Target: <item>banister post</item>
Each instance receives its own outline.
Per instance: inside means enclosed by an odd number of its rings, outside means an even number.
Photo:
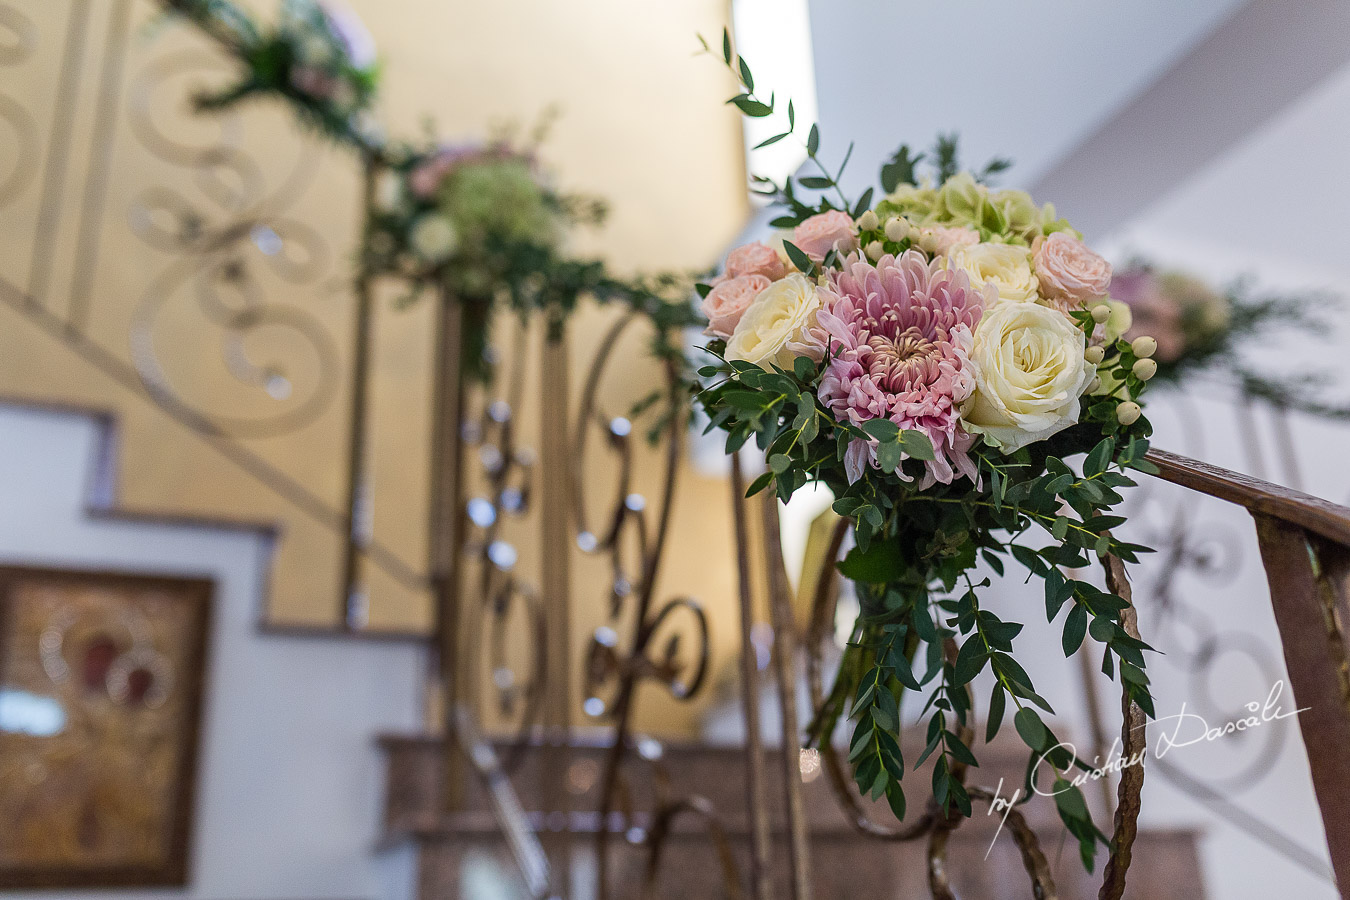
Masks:
[[[1259,543],[1296,708],[1307,708],[1298,717],[1340,896],[1350,899],[1350,659],[1347,655],[1345,628],[1350,619],[1350,548],[1307,534],[1302,528],[1277,518],[1254,512]]]
[[[442,721],[446,736],[441,804],[444,813],[462,807],[467,775],[459,739],[460,707],[473,701],[466,677],[461,629],[464,617],[461,600],[461,573],[465,527],[463,487],[464,448],[461,430],[465,400],[463,373],[463,310],[459,299],[444,290],[437,293],[431,456],[431,501],[429,521],[429,567],[434,604],[436,661]]]

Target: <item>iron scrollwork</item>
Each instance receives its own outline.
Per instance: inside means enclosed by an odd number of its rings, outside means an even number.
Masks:
[[[466,641],[469,697],[478,697],[473,679],[481,670],[484,648],[498,715],[513,723],[514,740],[502,763],[508,773],[519,766],[539,719],[550,669],[544,605],[538,587],[520,576],[517,569],[517,549],[502,533],[507,520],[524,518],[531,510],[537,473],[535,451],[520,444],[516,412],[520,406],[526,365],[516,364],[499,394],[485,401],[478,416],[463,423],[459,432],[467,461],[475,459],[481,485],[464,504],[469,527],[462,553],[477,570],[466,572],[465,584],[474,600],[467,632],[481,639]],[[523,616],[529,669],[525,672],[516,671],[511,652],[513,623],[521,621]],[[523,344],[523,328],[518,327],[513,344]]]
[[[653,510],[644,496],[633,491],[635,425],[626,417],[608,415],[597,397],[608,364],[621,337],[640,318],[632,312],[620,318],[603,337],[590,364],[582,395],[570,461],[577,546],[584,552],[605,557],[610,565],[609,622],[594,630],[584,674],[585,710],[589,716],[607,718],[615,728],[601,773],[597,849],[601,899],[612,895],[610,855],[612,832],[621,831],[632,841],[645,843],[647,854],[643,892],[651,892],[674,818],[692,815],[704,824],[718,851],[729,896],[740,897],[740,882],[725,831],[711,802],[701,796],[675,796],[660,764],[660,745],[649,739],[634,741],[632,722],[636,688],[646,680],[662,685],[676,700],[686,701],[695,696],[706,680],[710,661],[709,625],[705,611],[694,599],[681,595],[659,603],[656,598],[657,581],[668,538],[683,437],[683,417],[672,407],[661,436],[663,466],[659,500]],[[585,494],[587,453],[593,431],[601,433],[613,463],[614,493],[603,519],[592,519]],[[632,810],[624,762],[634,747],[655,773],[654,810],[639,824]],[[666,398],[678,405],[681,381],[675,363],[666,361]],[[692,638],[681,630],[680,622],[690,623]]]
[[[12,97],[0,93],[0,118],[12,136],[13,158],[7,171],[0,172],[0,208],[8,205],[31,183],[37,172],[38,143],[37,138],[37,127],[27,110]],[[18,9],[8,4],[0,4],[0,66],[14,66],[26,61],[37,47],[38,33],[34,23]]]
[[[150,283],[132,317],[131,358],[148,392],[159,401],[210,423],[220,433],[247,438],[282,435],[309,425],[330,407],[338,392],[339,355],[333,338],[320,319],[294,306],[268,301],[257,268],[258,262],[287,285],[316,285],[329,269],[332,253],[316,230],[284,214],[305,192],[317,171],[316,147],[303,143],[294,164],[273,191],[261,167],[242,147],[242,124],[235,113],[211,118],[214,137],[194,142],[174,134],[155,98],[176,80],[203,75],[219,68],[193,52],[169,54],[151,62],[134,81],[130,109],[130,127],[143,147],[163,161],[189,170],[203,202],[194,201],[172,186],[154,185],[139,192],[129,213],[131,230],[149,247],[180,257]],[[155,332],[181,315],[194,315],[220,333],[219,362],[227,374],[250,389],[240,411],[210,410],[189,399],[177,376],[167,371]],[[190,313],[173,305],[183,290],[196,302]],[[251,348],[263,343],[275,357],[257,360]]]

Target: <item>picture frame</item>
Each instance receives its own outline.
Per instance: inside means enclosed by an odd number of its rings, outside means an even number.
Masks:
[[[189,883],[196,786],[214,584],[209,579],[133,573],[0,565],[0,822],[0,888],[180,887]]]

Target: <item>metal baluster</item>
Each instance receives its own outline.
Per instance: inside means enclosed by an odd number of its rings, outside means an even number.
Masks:
[[[757,653],[751,638],[753,622],[752,591],[749,556],[749,542],[744,495],[746,489],[738,453],[731,454],[731,485],[733,516],[737,554],[738,593],[741,633],[740,659],[746,738],[746,802],[751,831],[751,855],[750,878],[752,896],[758,900],[769,900],[771,885],[770,829],[764,782],[764,757],[759,710],[760,694]]]
[[[795,900],[810,900],[812,895],[809,839],[804,807],[800,766],[801,747],[796,698],[796,641],[790,601],[790,589],[782,553],[777,495],[766,489],[762,494],[765,552],[767,566],[771,616],[774,632],[774,652],[782,716],[782,744],[784,785],[787,809],[791,871],[791,897]]]
[[[363,505],[368,505],[370,488],[367,462],[367,415],[372,324],[374,278],[364,257],[359,262],[353,290],[355,302],[352,342],[353,349],[348,443],[346,501],[344,512],[344,542],[340,598],[340,629],[351,630],[357,612],[354,594],[359,588],[361,558],[365,536],[358,534]],[[368,224],[375,204],[376,182],[381,168],[378,158],[368,154],[363,159],[362,223]]]

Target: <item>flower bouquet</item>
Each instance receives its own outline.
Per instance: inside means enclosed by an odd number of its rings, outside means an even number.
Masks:
[[[842,716],[853,720],[848,755],[858,790],[876,800],[884,796],[899,819],[907,814],[899,733],[904,695],[925,693],[928,744],[915,766],[934,757],[933,805],[940,815],[972,815],[964,771],[975,764],[972,681],[987,669],[994,678],[984,715],[986,741],[998,733],[1007,711],[1031,753],[1027,787],[1048,766],[1059,812],[1091,868],[1096,843],[1107,840],[1093,824],[1072,769],[1087,767],[1062,746],[1040,716],[1051,710],[1013,654],[1021,625],[981,608],[979,566],[1001,575],[1011,560],[1044,583],[1047,619],[1063,617],[1062,642],[1066,657],[1078,652],[1088,634],[1105,648],[1103,673],[1119,678],[1130,701],[1152,716],[1144,654],[1127,599],[1075,575],[1095,558],[1134,561],[1144,549],[1111,534],[1125,519],[1111,513],[1135,470],[1156,471],[1145,458],[1150,427],[1138,401],[1156,367],[1154,339],[1122,337],[1130,325],[1128,307],[1107,299],[1112,269],[1051,206],[1037,206],[1023,191],[994,189],[981,182],[1007,165],[997,160],[978,175],[958,170],[953,140],[939,141],[929,180],[917,176],[926,159],[902,147],[881,172],[885,195],[874,205],[872,189],[851,203],[819,158],[820,132],[812,125],[805,141],[807,161],[820,172],[779,183],[755,175],[756,188],[783,209],[773,226],[791,230],[777,247],[758,242],[730,252],[722,275],[699,288],[713,363],[699,370],[706,386],[697,394],[713,428],[724,429],[728,454],[753,440],[765,455],[768,469],[749,486],[749,495],[772,487],[784,502],[808,482],[823,483],[834,495],[833,509],[853,522],[854,545],[838,568],[855,586],[861,607],[832,689],[810,728],[814,741],[829,742]],[[745,89],[730,101],[750,116],[774,116],[776,102],[756,97],[750,69],[724,36],[722,57]],[[794,137],[797,122],[789,101],[786,130],[769,141]]]
[[[1282,335],[1297,336],[1298,340],[1327,339],[1335,333],[1324,313],[1331,304],[1324,296],[1258,296],[1241,280],[1222,292],[1187,272],[1160,269],[1143,261],[1134,261],[1112,275],[1111,296],[1129,306],[1133,323],[1125,338],[1147,333],[1157,340],[1158,383],[1177,385],[1201,371],[1230,374],[1247,394],[1269,400],[1277,405],[1329,418],[1350,418],[1350,407],[1343,401],[1338,403],[1325,396],[1325,389],[1332,380],[1327,373],[1310,370],[1273,375],[1250,359],[1248,351],[1271,343]]]
[[[248,97],[270,93],[288,98],[302,113],[305,120],[332,137],[366,146],[374,139],[363,117],[374,102],[379,74],[374,39],[357,15],[336,0],[283,0],[277,24],[268,30],[257,25],[249,16],[228,0],[166,0],[167,7],[197,22],[233,47],[246,69],[240,79],[230,87],[198,97],[198,104],[205,109],[226,109]]]
[[[560,193],[547,182],[532,149],[517,149],[504,139],[482,144],[437,145],[429,150],[390,154],[391,165],[377,182],[366,242],[367,265],[374,270],[400,274],[413,286],[410,300],[428,286],[435,286],[464,305],[470,323],[465,335],[477,335],[481,345],[464,348],[465,369],[481,376],[487,372],[481,346],[491,306],[500,297],[521,312],[545,307],[566,315],[583,292],[602,295],[621,287],[607,278],[601,263],[570,260],[561,254],[560,245],[569,227],[601,223],[606,209],[599,200]]]

